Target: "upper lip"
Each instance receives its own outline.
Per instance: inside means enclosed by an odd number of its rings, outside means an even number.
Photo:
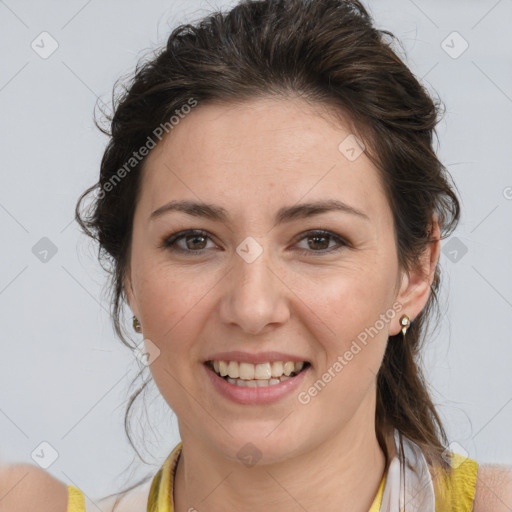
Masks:
[[[274,351],[269,351],[256,353],[252,353],[240,351],[231,351],[229,352],[216,353],[209,356],[204,362],[209,361],[230,361],[245,362],[255,364],[269,362],[280,361],[285,362],[289,361],[298,362],[310,362],[303,357]]]

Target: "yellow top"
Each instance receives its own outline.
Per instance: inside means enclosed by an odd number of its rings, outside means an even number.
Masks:
[[[451,452],[451,456],[452,473],[450,478],[443,477],[439,484],[435,484],[436,508],[436,512],[454,511],[461,512],[472,512],[475,493],[478,467],[478,463],[474,460],[463,456],[459,454]]]
[[[82,492],[77,488],[68,484],[68,501],[67,512],[85,512],[85,498]]]
[[[451,511],[464,512],[472,512],[478,465],[474,460],[465,458],[458,454],[453,454],[452,464],[454,469],[451,478],[444,478],[436,488],[436,512],[447,512]],[[160,469],[153,478],[148,499],[147,512],[173,512],[173,483],[175,471],[182,447],[182,442],[179,442],[169,455]],[[85,499],[83,494],[78,488],[68,485],[69,498],[67,512],[85,512]],[[371,506],[369,512],[379,512],[387,474],[384,474],[377,493]]]

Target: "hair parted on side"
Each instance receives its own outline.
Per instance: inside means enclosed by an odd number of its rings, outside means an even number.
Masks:
[[[113,100],[113,114],[110,118],[109,141],[101,161],[99,181],[81,195],[76,206],[76,219],[84,232],[99,243],[98,257],[111,277],[112,317],[116,333],[127,346],[133,348],[125,339],[120,315],[125,297],[123,286],[129,263],[133,217],[141,183],[142,159],[113,186],[105,187],[151,134],[193,98],[199,105],[209,102],[240,102],[263,96],[285,97],[298,96],[312,103],[330,107],[365,145],[365,153],[377,168],[393,214],[397,254],[401,269],[406,271],[417,267],[420,257],[431,240],[432,218],[438,219],[443,240],[451,234],[459,222],[460,208],[453,181],[433,150],[433,137],[441,112],[441,102],[433,99],[391,47],[396,38],[391,32],[376,29],[366,8],[357,0],[243,0],[227,12],[215,12],[195,24],[180,25],[172,31],[165,47],[157,51],[151,59],[139,63],[130,81]],[[437,292],[440,284],[440,271],[437,266],[427,305],[410,325],[405,342],[401,333],[390,337],[377,380],[376,432],[379,442],[388,460],[383,434],[392,426],[419,445],[430,465],[449,472],[450,466],[443,456],[448,440],[423,375],[419,358],[429,324],[435,312],[439,315]],[[125,431],[134,449],[128,426],[129,412],[134,401],[148,383],[149,379],[131,396],[125,415]],[[87,215],[81,213],[82,202],[92,192],[96,192]]]

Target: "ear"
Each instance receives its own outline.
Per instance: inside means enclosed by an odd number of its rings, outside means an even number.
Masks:
[[[125,276],[123,283],[123,288],[125,296],[130,308],[135,316],[140,320],[140,318],[136,301],[134,295],[130,270],[128,269]]]
[[[405,313],[412,322],[418,316],[425,306],[428,300],[431,291],[430,287],[433,281],[440,253],[440,231],[438,219],[433,217],[430,237],[433,241],[426,246],[419,263],[417,267],[408,272],[403,272],[400,290],[396,300],[402,304],[402,308],[393,323],[393,327],[389,330],[389,335],[397,335],[401,330],[399,319]]]

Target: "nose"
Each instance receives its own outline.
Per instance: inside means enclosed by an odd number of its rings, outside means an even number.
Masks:
[[[290,317],[289,300],[292,293],[285,283],[285,277],[281,266],[275,264],[267,248],[254,261],[246,260],[238,254],[234,254],[232,271],[227,275],[220,306],[220,317],[225,324],[236,325],[245,332],[255,335],[285,323]]]

